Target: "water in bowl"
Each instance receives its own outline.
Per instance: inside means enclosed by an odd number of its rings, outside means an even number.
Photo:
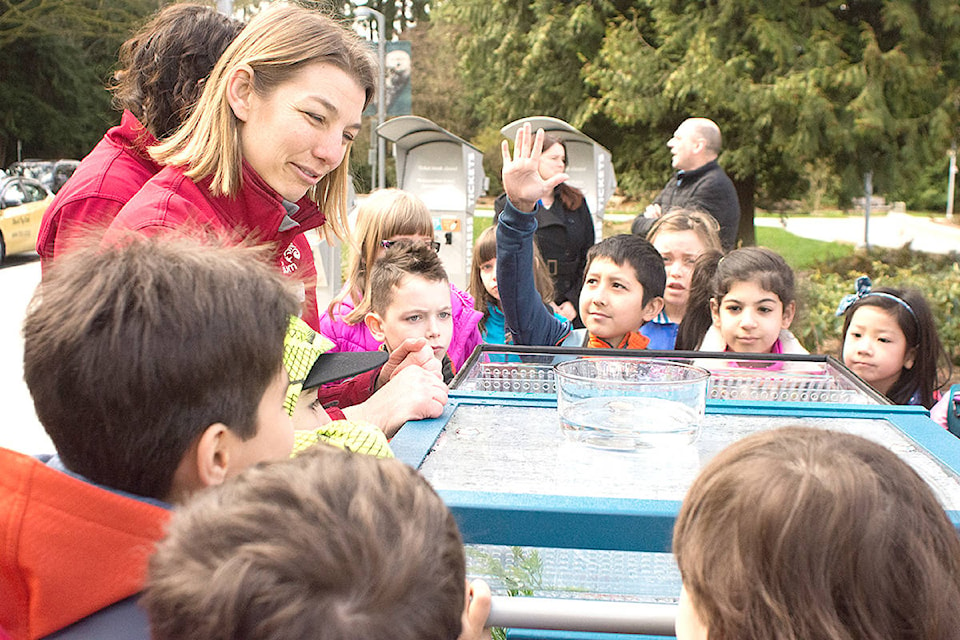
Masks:
[[[695,441],[699,432],[699,413],[685,403],[646,397],[594,397],[564,404],[560,416],[561,428],[566,438],[596,448],[621,451],[634,451],[658,447],[681,446],[688,445]]]

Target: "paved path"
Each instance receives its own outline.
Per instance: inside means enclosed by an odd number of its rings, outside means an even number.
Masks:
[[[898,248],[909,242],[914,250],[945,254],[953,251],[960,252],[960,226],[948,223],[943,217],[933,218],[916,216],[900,213],[889,213],[870,216],[868,231],[869,246]],[[825,218],[798,215],[782,219],[763,217],[754,219],[756,226],[781,227],[798,236],[817,240],[849,242],[863,247],[865,243],[865,221],[863,215]]]
[[[0,313],[0,445],[31,454],[53,452],[53,446],[37,420],[31,398],[22,377],[23,342],[21,332],[21,326],[27,305],[40,278],[40,264],[37,255],[27,256],[11,256],[0,270],[0,295],[2,299],[2,309]]]

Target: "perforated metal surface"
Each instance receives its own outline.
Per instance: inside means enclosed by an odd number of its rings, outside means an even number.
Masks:
[[[835,359],[824,357],[817,359],[791,360],[789,356],[769,356],[763,359],[729,360],[729,354],[698,354],[694,357],[671,355],[648,355],[661,352],[628,352],[611,350],[608,355],[663,358],[704,367],[711,371],[707,398],[720,400],[872,404],[886,403],[886,399],[871,390]],[[553,366],[558,362],[582,355],[593,357],[601,356],[596,350],[575,350],[556,348],[551,350],[511,351],[492,349],[485,344],[466,364],[451,387],[460,391],[485,393],[556,394]]]

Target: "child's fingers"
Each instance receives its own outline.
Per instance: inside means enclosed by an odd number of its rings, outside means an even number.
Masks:
[[[532,143],[530,151],[530,156],[531,160],[534,160],[539,163],[540,156],[542,151],[543,141],[545,134],[544,129],[539,128],[536,133],[535,137],[532,138]]]
[[[555,187],[569,179],[569,175],[565,173],[560,173],[547,180],[545,184],[545,191],[552,191]]]
[[[506,166],[512,160],[509,148],[509,144],[508,140],[504,139],[501,144],[502,161],[504,166]]]
[[[490,611],[491,601],[491,592],[489,586],[482,580],[478,579],[467,584],[466,597],[466,604],[462,616],[462,629],[459,640],[478,640],[490,638],[490,631],[485,626]]]
[[[513,158],[515,162],[523,158],[523,145],[524,147],[526,129],[528,125],[525,124],[518,129],[515,136],[514,149],[514,154]]]

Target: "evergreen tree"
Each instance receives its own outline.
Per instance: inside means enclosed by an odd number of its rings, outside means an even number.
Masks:
[[[158,7],[156,3],[142,0],[62,0],[58,2],[40,3],[29,0],[0,2],[0,167],[16,160],[16,144],[21,142],[24,157],[82,157],[93,147],[109,126],[119,121],[119,114],[110,107],[110,94],[104,89],[115,66],[120,45],[137,26]]]
[[[726,144],[721,162],[736,184],[742,206],[741,238],[752,243],[754,203],[801,196],[810,188],[808,167],[815,167],[818,184],[837,182],[840,200],[862,194],[863,173],[872,171],[875,190],[903,198],[930,162],[940,163],[957,130],[960,101],[960,5],[954,0],[850,0],[846,3],[790,0],[669,0],[569,2],[558,0],[448,0],[436,11],[441,18],[462,25],[473,36],[457,41],[456,50],[467,93],[478,119],[492,127],[528,115],[554,115],[570,122],[612,150],[621,187],[632,195],[650,197],[669,176],[669,153],[664,143],[686,116],[708,116],[721,126]],[[835,182],[822,180],[824,171],[841,178]]]

